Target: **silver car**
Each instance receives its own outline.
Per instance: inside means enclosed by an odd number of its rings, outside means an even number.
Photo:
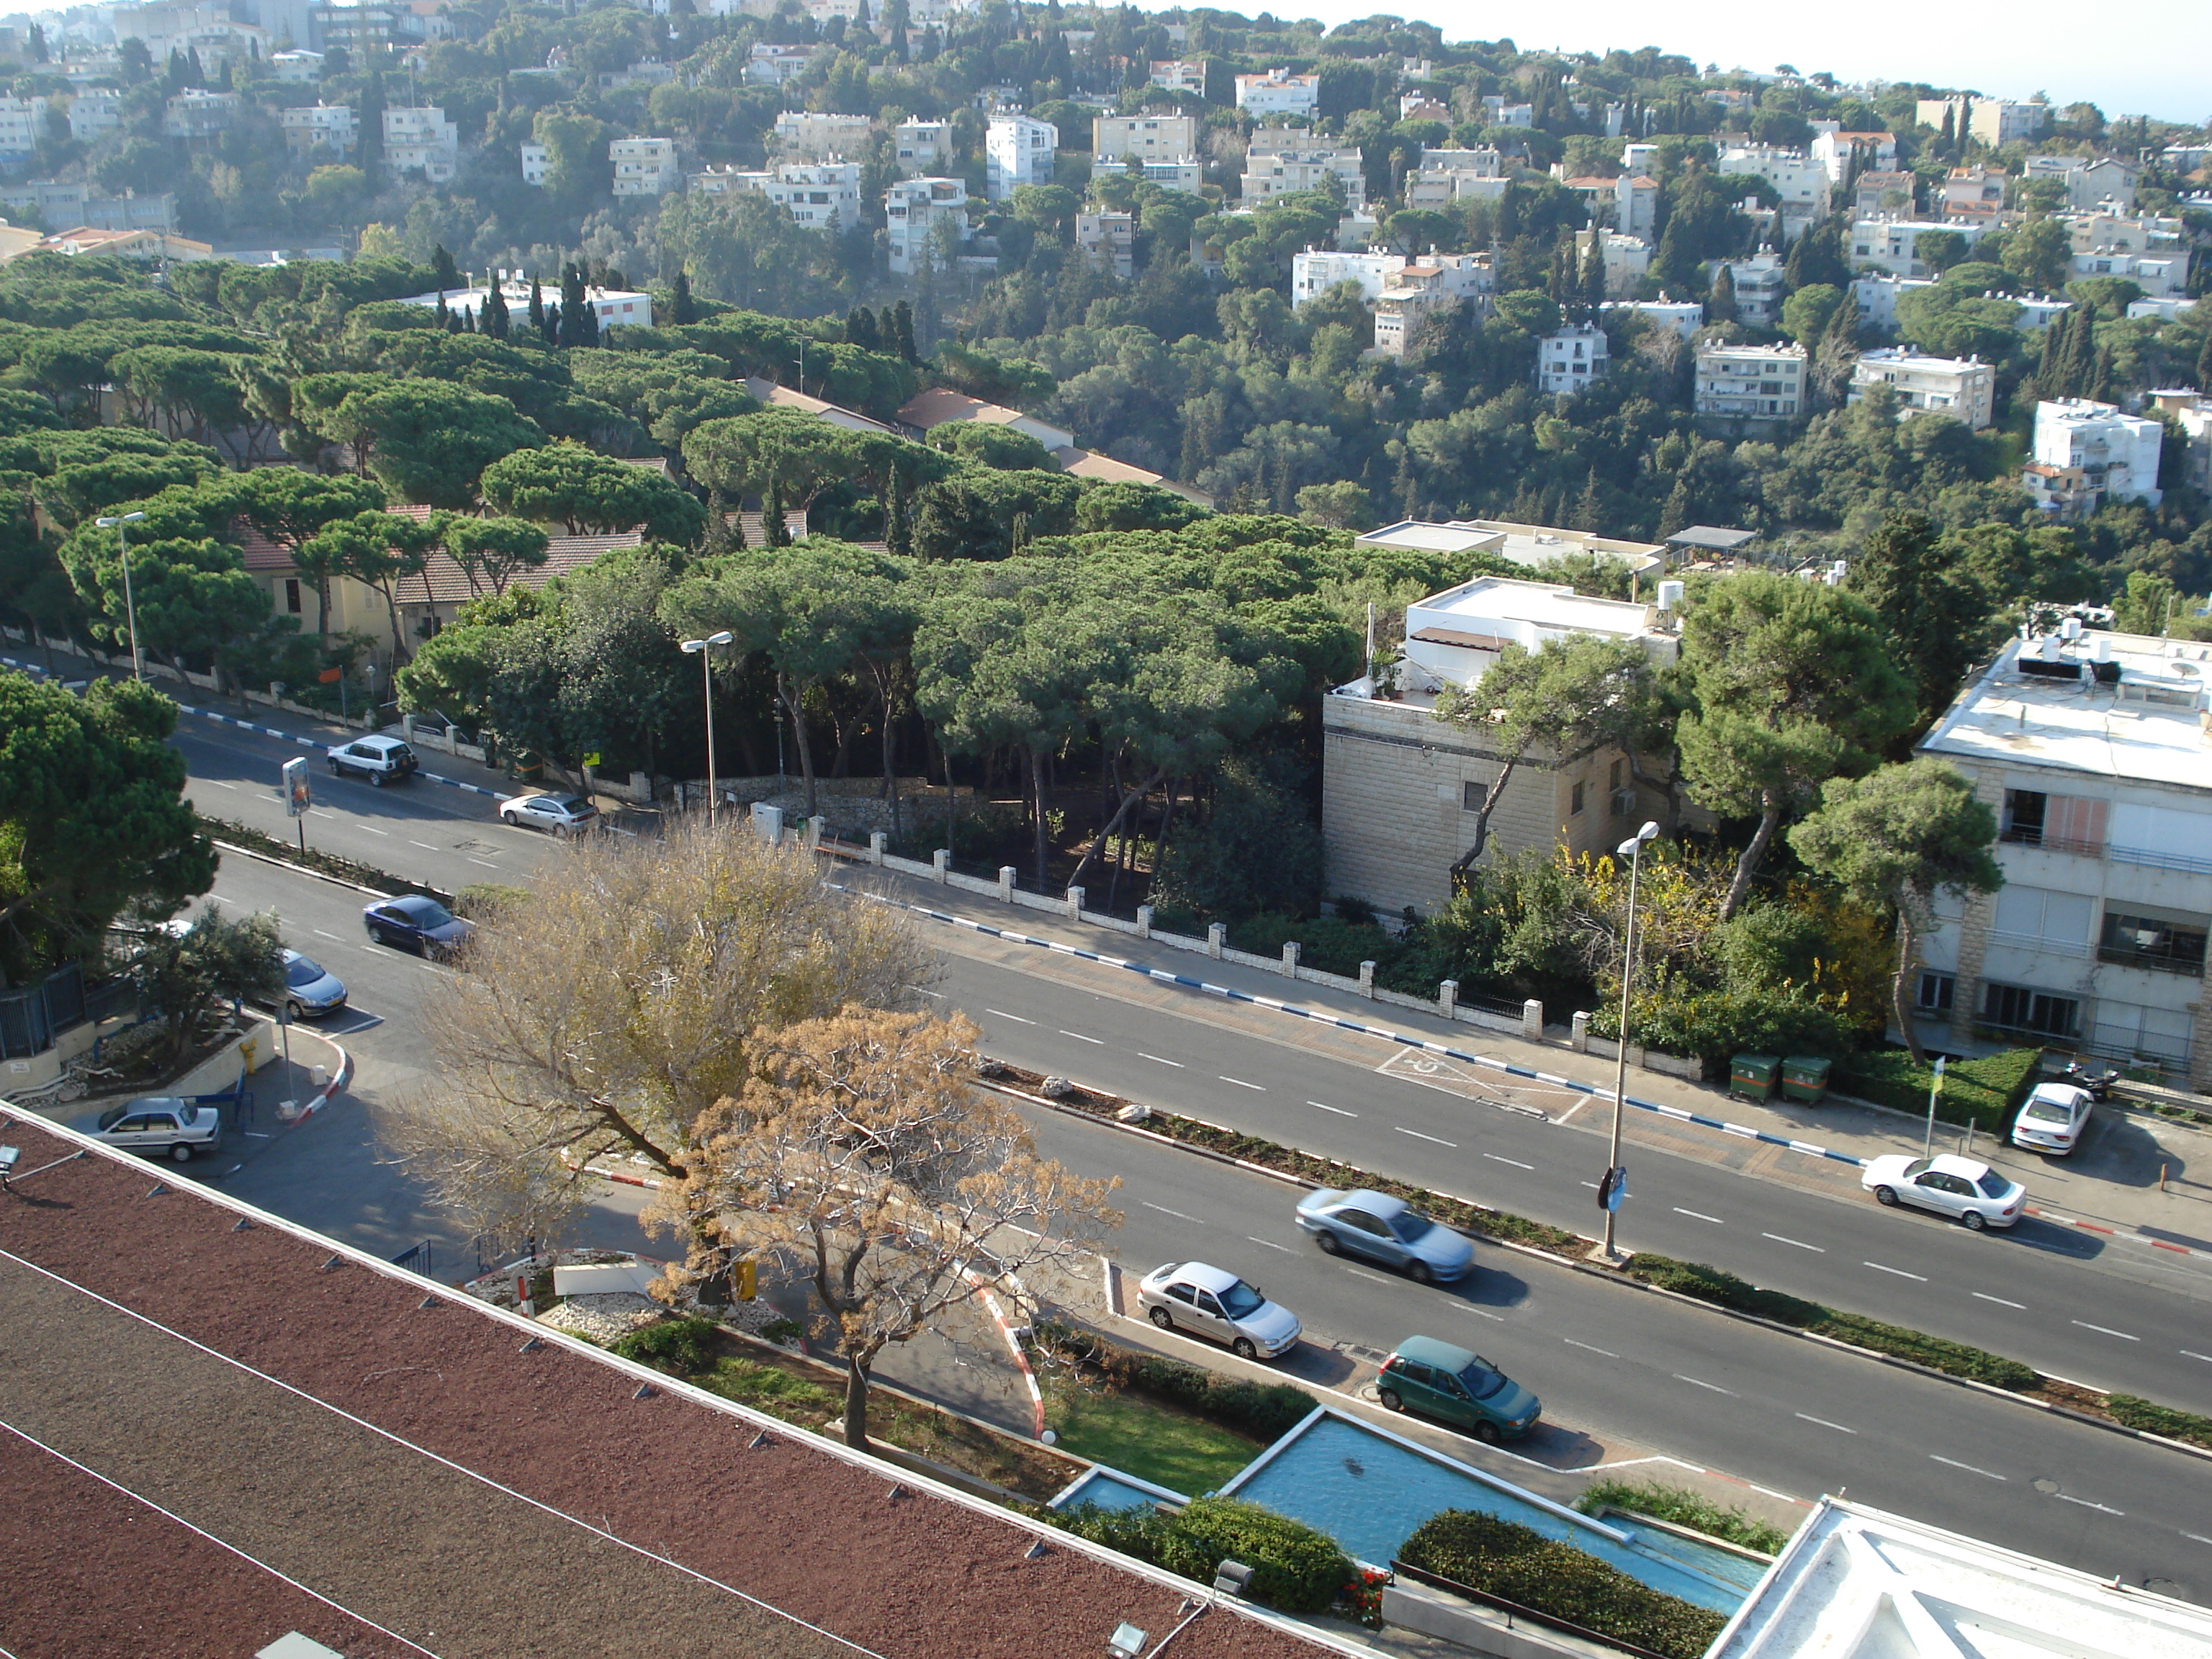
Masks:
[[[2029,1150],[2063,1155],[2075,1151],[2087,1131],[2095,1100],[2087,1090],[2063,1083],[2045,1083],[2035,1087],[2018,1114],[2010,1136],[2013,1145]]]
[[[1434,1222],[1400,1199],[1368,1189],[1345,1190],[1322,1188],[1309,1194],[1297,1206],[1297,1221],[1325,1254],[1361,1256],[1401,1270],[1418,1282],[1452,1282],[1462,1277],[1472,1265],[1474,1246],[1465,1236]]]
[[[288,947],[283,953],[286,988],[282,1000],[288,1017],[293,1020],[330,1014],[345,1007],[348,994],[345,985],[317,962]]]
[[[1297,1343],[1302,1328],[1297,1317],[1235,1275],[1200,1262],[1165,1263],[1139,1281],[1139,1301],[1158,1328],[1206,1337],[1226,1346],[1243,1359],[1273,1358]]]
[[[1971,1230],[2014,1225],[2024,1208],[2025,1188],[1983,1164],[1954,1155],[1942,1155],[1929,1159],[1893,1153],[1871,1159],[1863,1170],[1862,1185],[1886,1206],[1906,1204],[1956,1218]]]
[[[179,1163],[188,1162],[198,1151],[214,1151],[222,1142],[222,1122],[219,1107],[179,1097],[151,1097],[137,1098],[72,1121],[70,1127],[105,1144],[149,1156],[167,1156]]]
[[[498,811],[501,819],[511,825],[537,829],[556,836],[574,835],[594,826],[599,814],[595,805],[584,797],[570,794],[542,793],[513,798],[501,803]]]

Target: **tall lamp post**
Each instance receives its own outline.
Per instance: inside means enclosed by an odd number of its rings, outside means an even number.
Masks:
[[[1628,1051],[1630,995],[1635,963],[1636,908],[1642,848],[1659,835],[1659,824],[1648,820],[1634,836],[1619,845],[1616,856],[1630,860],[1632,872],[1624,939],[1622,998],[1608,1166],[1601,1190],[1605,1210],[1602,1255],[1607,1261],[1616,1260],[1615,1223],[1622,1174],[1620,1166],[1626,1056]]]
[[[119,551],[125,589],[127,619],[130,636],[134,679],[143,681],[143,670],[135,618],[135,605],[127,550],[127,533],[124,528],[128,523],[143,520],[146,515],[143,510],[119,515],[97,517],[94,523],[100,527],[113,527],[118,530]]]
[[[718,789],[712,703],[711,647],[732,645],[734,635],[730,630],[722,630],[702,638],[681,641],[682,651],[700,655],[702,660],[709,788],[708,801],[708,822],[710,829],[714,822]]]

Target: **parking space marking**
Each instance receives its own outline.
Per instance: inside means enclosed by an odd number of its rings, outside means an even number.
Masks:
[[[1246,1236],[1249,1242],[1285,1253],[1296,1253],[1288,1247],[1283,1246],[1274,1242],[1253,1236]]]

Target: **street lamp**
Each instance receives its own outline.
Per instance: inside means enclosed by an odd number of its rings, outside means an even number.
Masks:
[[[731,630],[722,630],[701,639],[681,641],[681,648],[684,653],[699,654],[702,659],[708,771],[708,823],[712,828],[718,791],[712,706],[711,660],[710,647],[732,645],[734,636]]]
[[[143,510],[116,516],[96,517],[95,523],[98,527],[113,527],[117,529],[125,589],[127,617],[131,642],[134,679],[143,680],[143,671],[135,619],[135,606],[127,550],[127,533],[124,528],[128,523],[143,520],[146,515]]]
[[[1642,846],[1657,837],[1660,826],[1648,820],[1634,836],[1619,845],[1615,854],[1630,861],[1632,873],[1624,936],[1621,1008],[1608,1166],[1601,1192],[1605,1208],[1602,1255],[1607,1261],[1616,1261],[1615,1224],[1620,1181],[1621,1141],[1629,1032],[1629,1004],[1635,959],[1636,907]]]

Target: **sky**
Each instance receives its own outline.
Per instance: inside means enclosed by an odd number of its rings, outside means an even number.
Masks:
[[[2023,100],[2043,89],[2058,104],[2090,100],[2109,117],[2140,114],[2193,125],[2212,119],[2212,4],[2206,0],[2135,0],[2110,13],[2069,0],[1936,0],[1914,8],[1875,7],[1864,13],[1823,4],[1721,3],[1684,8],[1654,7],[1644,0],[1579,0],[1533,9],[1443,0],[1415,4],[1330,0],[1296,6],[1278,2],[1278,16],[1317,16],[1331,25],[1387,11],[1438,25],[1447,40],[1512,38],[1519,47],[1597,52],[1653,46],[1707,64],[1767,71],[1785,62],[1808,76],[1825,70],[1842,80],[1915,80]]]

